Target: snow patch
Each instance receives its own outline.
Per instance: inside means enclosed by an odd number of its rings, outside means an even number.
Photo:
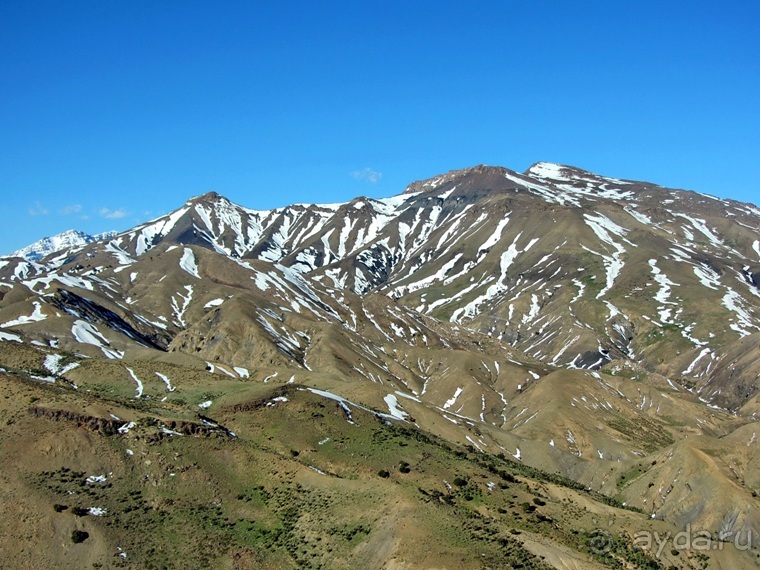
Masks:
[[[0,331],[0,341],[9,341],[21,343],[23,342],[20,336],[10,333],[4,331]]]
[[[691,364],[683,371],[682,375],[690,375],[694,369],[697,363],[705,356],[711,353],[712,351],[709,347],[703,349]],[[671,386],[675,388],[672,384],[671,382]]]
[[[243,367],[235,366],[233,368],[240,378],[249,378],[250,376],[249,370]]]
[[[128,372],[137,385],[135,398],[141,398],[143,394],[143,385],[140,379],[136,375],[132,369],[125,367]]]
[[[52,374],[57,374],[61,367],[60,364],[64,357],[59,354],[47,354],[44,359],[43,366]]]
[[[180,267],[186,272],[192,276],[196,278],[200,278],[198,271],[196,260],[193,251],[189,248],[184,248],[183,255],[179,263]]]
[[[108,359],[119,359],[123,358],[124,353],[110,348],[110,344],[94,325],[82,320],[76,320],[73,325],[71,331],[77,341],[81,343],[94,345],[100,348]]]
[[[405,420],[409,415],[400,408],[396,396],[392,394],[388,394],[383,398],[386,403],[392,416],[398,419]]]
[[[172,385],[170,379],[165,375],[161,373],[155,372],[156,376],[158,376],[166,385],[168,391],[171,392],[175,391],[176,388]]]
[[[454,395],[448,400],[446,402],[443,407],[444,411],[448,409],[455,404],[458,398],[461,394],[463,392],[463,388],[459,387],[456,390]]]
[[[107,476],[105,475],[100,475],[96,476],[90,476],[85,479],[85,482],[91,484],[107,482]]]
[[[17,319],[3,323],[0,327],[6,328],[21,325],[28,324],[28,323],[41,321],[46,319],[46,315],[42,311],[40,302],[36,301],[32,304],[34,304],[35,308],[30,316],[21,316]]]

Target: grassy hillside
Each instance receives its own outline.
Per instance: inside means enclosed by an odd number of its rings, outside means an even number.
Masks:
[[[0,524],[0,545],[8,568],[110,568],[480,568],[615,567],[622,568],[699,567],[705,562],[695,553],[666,554],[659,560],[635,547],[632,536],[639,529],[674,529],[560,476],[530,468],[517,461],[453,445],[407,423],[325,397],[296,384],[274,386],[251,382],[207,416],[157,399],[137,399],[78,390],[4,374],[0,386],[3,420],[0,430],[0,458],[4,464]],[[739,554],[723,550],[715,560]],[[752,564],[748,556],[730,562]]]

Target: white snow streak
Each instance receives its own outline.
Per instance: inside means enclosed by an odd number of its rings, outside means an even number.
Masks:
[[[179,301],[173,296],[171,299],[171,306],[173,310],[176,324],[182,327],[186,326],[186,323],[184,319],[184,315],[192,299],[193,291],[193,286],[189,285],[184,287],[188,294],[185,296],[178,292],[177,295],[182,302],[182,307],[179,306]]]
[[[175,391],[176,388],[172,385],[170,380],[168,377],[161,373],[155,372],[156,376],[158,376],[166,385],[168,391],[171,392]]]
[[[198,271],[196,260],[192,250],[189,248],[184,248],[184,252],[182,257],[179,263],[181,268],[186,272],[192,276],[196,278],[200,278]]]
[[[143,385],[139,378],[136,375],[132,369],[125,367],[128,372],[137,385],[135,398],[140,398],[143,394]]]
[[[458,398],[461,394],[463,392],[463,388],[459,387],[458,387],[455,392],[454,396],[453,397],[446,401],[446,402],[443,407],[444,410],[448,409],[455,404]]]
[[[4,331],[0,331],[0,341],[11,341],[21,343],[23,342],[20,336],[10,333]]]
[[[743,337],[752,334],[746,329],[751,328],[760,329],[760,328],[753,324],[751,317],[743,307],[744,299],[737,293],[733,289],[727,288],[728,289],[722,300],[722,304],[728,309],[736,314],[737,318],[737,322],[730,324],[730,328],[738,333]]]
[[[621,258],[626,251],[623,247],[612,239],[608,232],[611,232],[619,237],[623,237],[628,231],[619,226],[601,214],[594,216],[585,213],[584,218],[599,239],[610,246],[615,250],[610,257],[596,252],[591,252],[602,256],[606,271],[606,285],[597,296],[598,299],[602,298],[612,287],[624,264]]]
[[[686,370],[684,370],[683,375],[687,375],[691,374],[694,369],[696,365],[703,357],[712,352],[709,347],[703,349],[692,363],[688,366]]]
[[[46,316],[42,311],[40,302],[36,301],[34,303],[35,308],[30,316],[21,316],[17,319],[7,322],[1,325],[0,326],[4,328],[21,325],[44,320]]]
[[[117,351],[110,348],[110,344],[94,325],[82,320],[76,320],[73,325],[71,331],[77,341],[81,343],[94,345],[100,348],[108,359],[121,359],[123,356],[123,352]]]

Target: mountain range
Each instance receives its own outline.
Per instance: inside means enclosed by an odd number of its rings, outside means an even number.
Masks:
[[[117,232],[113,231],[95,235],[90,235],[78,230],[69,230],[51,237],[45,237],[38,241],[8,255],[7,257],[19,257],[29,261],[38,261],[47,256],[60,251],[64,251],[84,246],[90,243],[115,236]]]
[[[0,259],[0,365],[5,376],[7,426],[0,447],[3,456],[23,452],[27,457],[6,480],[5,525],[18,525],[38,503],[97,498],[111,515],[67,517],[50,507],[29,533],[34,548],[17,553],[17,565],[70,565],[86,552],[93,564],[184,565],[231,567],[531,567],[755,567],[759,550],[729,546],[738,537],[760,540],[757,416],[760,399],[760,209],[753,205],[648,183],[603,176],[568,166],[539,162],[523,173],[481,165],[410,184],[402,194],[384,199],[361,197],[342,204],[299,204],[272,210],[250,210],[212,192],[192,199],[175,211],[125,232],[92,238],[75,233]],[[641,548],[636,545],[636,532],[678,532],[685,528],[704,529],[715,541],[712,551]],[[146,539],[138,530],[166,516],[186,532]],[[67,545],[56,551],[44,539],[45,528]],[[74,480],[106,473],[106,479],[72,487]],[[92,537],[75,544],[67,535],[77,530]],[[417,548],[428,540],[436,554]]]

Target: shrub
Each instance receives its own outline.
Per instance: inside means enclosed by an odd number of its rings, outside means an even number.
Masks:
[[[73,530],[71,536],[72,542],[76,544],[84,542],[90,535],[85,531],[77,530]]]

